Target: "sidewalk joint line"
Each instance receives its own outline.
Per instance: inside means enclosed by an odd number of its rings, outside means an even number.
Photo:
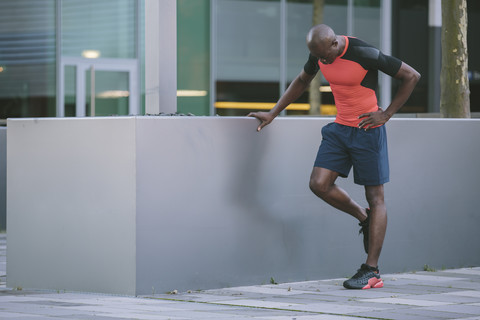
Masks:
[[[222,306],[239,307],[255,309],[273,310],[280,311],[298,312],[305,313],[324,315],[346,316],[347,317],[366,319],[383,320],[394,320],[389,318],[382,318],[367,316],[363,316],[346,314],[336,313],[332,313],[316,311],[311,311],[291,309],[268,307],[257,306],[241,305],[222,303],[217,302],[199,301],[184,299],[179,299],[159,297],[144,297],[150,299],[154,299],[166,301],[196,303]]]

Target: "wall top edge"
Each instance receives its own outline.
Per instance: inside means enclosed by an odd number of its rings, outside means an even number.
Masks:
[[[91,120],[89,121],[96,120],[115,120],[122,119],[120,120],[130,119],[134,119],[137,117],[133,116],[123,116],[119,117],[49,117],[27,118],[7,118],[7,125],[9,122],[32,121],[36,122],[43,121],[86,121]]]
[[[119,116],[117,117],[77,117],[59,118],[55,117],[29,118],[8,118],[6,123],[21,122],[33,122],[56,121],[96,121],[105,120],[109,121],[128,120],[172,120],[177,121],[181,119],[190,121],[193,120],[221,120],[219,121],[228,120],[248,120],[246,121],[256,120],[255,118],[243,116],[245,117],[207,116]],[[480,122],[480,118],[403,118],[393,118],[388,121],[391,122],[403,122],[407,121],[416,122],[459,122],[457,121],[466,122]],[[288,117],[279,117],[274,120],[276,121],[334,121],[333,117],[295,116],[290,116]]]

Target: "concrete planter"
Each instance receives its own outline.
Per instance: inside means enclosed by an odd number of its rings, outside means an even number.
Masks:
[[[117,118],[8,119],[7,191],[8,246],[7,251],[7,286],[139,295],[176,290],[189,290],[267,283],[271,277],[280,282],[350,276],[365,259],[356,221],[323,203],[308,190],[308,179],[321,137],[321,127],[332,120],[327,118],[280,118],[260,133],[255,132],[257,120],[248,118],[192,117],[121,117]],[[480,265],[480,215],[476,204],[480,189],[480,144],[470,142],[480,135],[480,120],[392,119],[387,125],[390,150],[391,182],[386,185],[386,199],[389,212],[389,226],[380,266],[383,273],[420,269],[426,264],[437,268]],[[338,183],[365,206],[363,187],[354,185],[350,177]]]

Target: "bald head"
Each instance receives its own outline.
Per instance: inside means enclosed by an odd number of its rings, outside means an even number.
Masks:
[[[344,48],[344,42],[342,37],[338,37],[331,28],[327,25],[323,24],[319,24],[312,27],[308,33],[306,39],[308,48],[311,54],[319,59],[321,63],[328,64],[332,63],[341,53],[342,45]]]
[[[319,24],[312,27],[307,35],[307,45],[309,49],[322,45],[322,46],[331,44],[332,42],[336,40],[336,36],[333,30],[327,25],[323,24]]]

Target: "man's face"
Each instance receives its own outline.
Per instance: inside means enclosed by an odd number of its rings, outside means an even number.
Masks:
[[[329,42],[321,43],[313,47],[309,48],[311,54],[318,58],[322,64],[329,64],[333,63],[337,56],[337,48],[336,43],[334,40],[333,42]]]

